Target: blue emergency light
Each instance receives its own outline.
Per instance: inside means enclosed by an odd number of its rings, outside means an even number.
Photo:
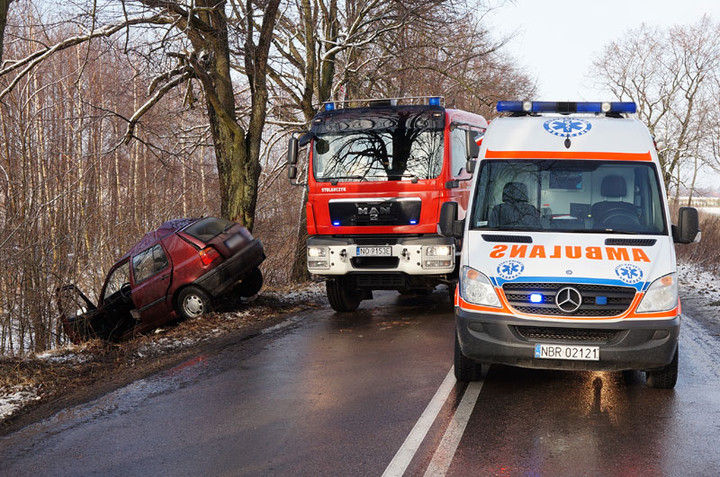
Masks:
[[[339,221],[333,221],[332,224],[334,226],[340,226],[341,224],[341,222]]]
[[[612,113],[619,114],[621,113],[632,114],[637,112],[637,105],[633,102],[557,102],[535,101],[498,101],[497,106],[497,112],[520,113],[558,113],[562,114],[577,113]]]
[[[428,104],[431,106],[441,106],[441,97],[430,97],[428,100]]]
[[[335,104],[332,102],[328,102],[324,103],[324,109],[326,112],[333,111],[335,108]]]
[[[533,303],[542,303],[543,299],[543,295],[539,293],[532,293],[530,296],[530,302]]]

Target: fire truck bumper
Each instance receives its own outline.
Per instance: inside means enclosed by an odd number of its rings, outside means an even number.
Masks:
[[[385,237],[379,236],[357,237],[310,237],[307,242],[307,261],[308,269],[311,273],[323,275],[346,275],[356,273],[404,273],[410,275],[443,275],[452,273],[456,265],[456,250],[453,239],[437,235],[425,235],[409,237]]]

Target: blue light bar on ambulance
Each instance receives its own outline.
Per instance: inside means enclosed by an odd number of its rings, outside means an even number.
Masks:
[[[428,104],[431,106],[441,106],[441,98],[439,97],[430,97],[428,100]]]
[[[326,102],[328,103],[324,103],[324,110],[327,111],[333,111],[335,108],[335,104],[332,102]]]
[[[637,109],[635,102],[556,102],[534,101],[500,101],[497,104],[497,112],[522,113],[558,113],[562,114],[575,113],[627,113],[629,114],[636,113]]]

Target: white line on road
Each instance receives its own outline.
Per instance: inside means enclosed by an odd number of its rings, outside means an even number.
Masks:
[[[478,398],[489,368],[485,365],[480,381],[469,383],[466,389],[455,413],[425,473],[425,477],[437,477],[446,475],[469,420]]]
[[[426,435],[455,385],[454,368],[452,367],[419,419],[390,463],[383,474],[383,477],[401,477],[413,458]]]

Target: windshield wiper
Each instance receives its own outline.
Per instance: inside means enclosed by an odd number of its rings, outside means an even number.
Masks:
[[[366,180],[364,176],[356,175],[351,175],[347,176],[339,176],[323,177],[318,179],[318,181],[326,182],[330,182],[334,187],[341,180],[355,180],[362,181]]]

